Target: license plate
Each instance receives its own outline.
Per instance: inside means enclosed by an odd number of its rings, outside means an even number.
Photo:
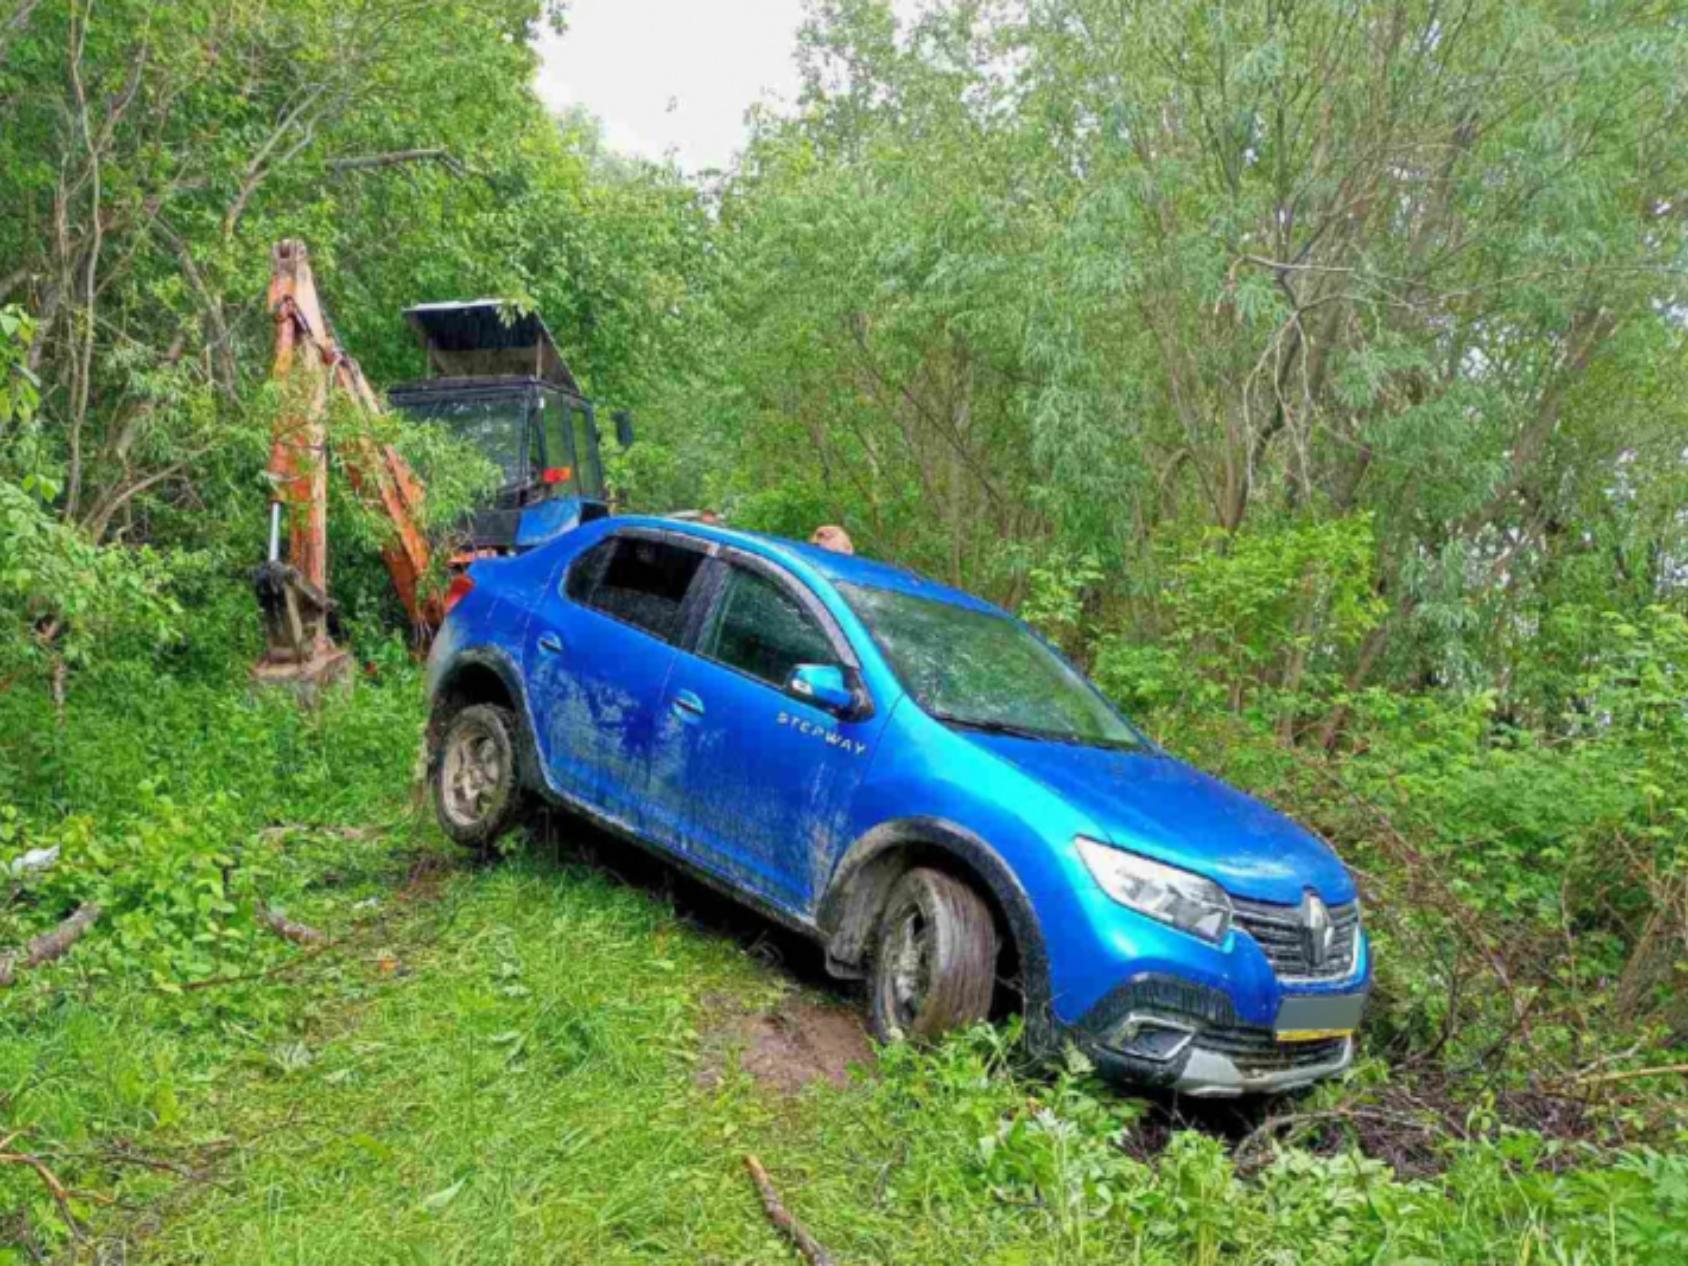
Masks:
[[[1303,995],[1286,998],[1281,1002],[1274,1026],[1276,1040],[1286,1043],[1315,1041],[1350,1035],[1358,1027],[1366,998],[1364,993],[1333,995]]]

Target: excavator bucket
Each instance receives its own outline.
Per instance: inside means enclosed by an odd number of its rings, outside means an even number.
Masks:
[[[294,686],[307,696],[346,677],[351,662],[348,654],[333,644],[327,624],[332,605],[326,594],[290,565],[275,559],[260,565],[253,579],[266,644],[265,650],[252,672],[259,684]]]

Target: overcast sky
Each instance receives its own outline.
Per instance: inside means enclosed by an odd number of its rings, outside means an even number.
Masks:
[[[602,120],[610,147],[660,160],[671,151],[687,171],[723,166],[744,138],[743,118],[747,107],[766,96],[791,104],[799,87],[793,56],[803,0],[571,0],[568,32],[560,38],[548,32],[540,40],[539,94],[553,108],[580,104]]]

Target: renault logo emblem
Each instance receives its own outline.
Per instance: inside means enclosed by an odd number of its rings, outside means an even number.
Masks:
[[[1327,906],[1317,894],[1310,889],[1304,893],[1301,911],[1307,957],[1310,966],[1315,969],[1323,968],[1329,960],[1335,939],[1335,930]]]

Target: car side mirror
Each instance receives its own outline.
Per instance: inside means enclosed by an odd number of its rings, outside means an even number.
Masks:
[[[848,715],[856,710],[858,699],[850,686],[843,669],[835,665],[802,664],[794,668],[787,684],[787,691],[795,697],[839,716]]]

